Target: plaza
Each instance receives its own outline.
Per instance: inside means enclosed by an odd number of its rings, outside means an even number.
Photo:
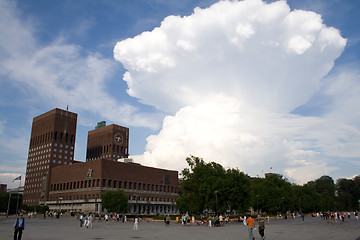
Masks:
[[[221,239],[232,240],[249,240],[247,228],[241,223],[234,221],[222,227],[210,227],[203,225],[195,225],[183,226],[181,223],[171,222],[168,228],[162,221],[156,222],[152,222],[140,221],[140,231],[133,231],[133,221],[128,221],[124,223],[111,221],[107,224],[103,221],[101,222],[95,221],[92,229],[79,226],[79,220],[73,217],[64,216],[59,219],[53,218],[44,218],[38,216],[35,218],[26,218],[26,227],[23,233],[23,240],[43,240],[84,239],[88,240],[97,239],[169,239],[173,240],[196,239],[217,240]],[[352,240],[360,240],[360,222],[356,222],[354,217],[348,219],[344,222],[328,223],[318,217],[313,218],[307,215],[304,222],[301,218],[289,219],[271,219],[270,223],[266,223],[265,235],[266,239],[287,240],[303,239]],[[8,218],[1,216],[0,221],[0,225],[1,239],[13,239],[13,234],[12,225],[15,220],[14,215]],[[254,235],[256,239],[260,239],[258,232],[255,230]]]

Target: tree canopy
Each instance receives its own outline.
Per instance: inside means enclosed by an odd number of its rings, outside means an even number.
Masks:
[[[128,210],[128,200],[127,196],[123,193],[123,191],[119,189],[120,190],[114,191],[108,191],[101,195],[101,199],[103,207],[109,212],[120,213],[126,213]]]
[[[220,164],[213,162],[205,163],[203,159],[195,156],[191,156],[186,159],[189,167],[180,172],[183,178],[181,182],[181,195],[177,201],[177,208],[182,212],[187,212],[193,214],[198,214],[208,211],[220,213],[230,212],[234,210],[239,214],[249,212],[250,206],[255,212],[273,214],[291,212],[305,212],[332,211],[336,210],[340,211],[347,210],[345,211],[359,210],[360,190],[360,176],[350,179],[339,179],[335,184],[333,179],[329,176],[323,176],[315,180],[302,185],[293,184],[281,175],[276,173],[266,173],[264,178],[257,177],[251,178],[237,169],[231,169],[225,170]]]
[[[227,210],[236,210],[239,212],[245,212],[250,206],[247,200],[250,196],[250,180],[245,174],[236,169],[230,169],[226,171],[221,165],[214,162],[206,163],[200,158],[193,156],[186,159],[190,168],[185,168],[181,174],[183,178],[182,183],[181,181],[182,194],[177,201],[177,208],[182,212],[188,212],[194,214],[202,213],[205,210],[211,210],[214,212],[224,212]]]

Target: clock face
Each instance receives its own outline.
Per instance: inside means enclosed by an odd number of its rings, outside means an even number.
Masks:
[[[124,139],[121,133],[117,133],[114,135],[114,139],[117,144],[122,144],[124,140]]]

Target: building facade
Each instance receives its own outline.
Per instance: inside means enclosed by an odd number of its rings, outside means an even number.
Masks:
[[[74,153],[77,119],[77,115],[78,114],[56,108],[33,119],[29,149],[26,172],[26,178],[24,188],[24,194],[23,203],[27,205],[37,205],[48,198],[49,180],[51,177],[50,169],[58,166],[71,165],[74,161]]]
[[[99,159],[91,161],[79,163],[69,166],[64,166],[51,169],[51,174],[49,198],[46,204],[52,209],[65,209],[69,211],[103,212],[101,201],[101,194],[109,190],[114,191],[120,189],[127,195],[130,207],[130,213],[139,214],[173,214],[177,213],[175,206],[178,196],[178,172],[156,168],[148,167],[131,162],[117,162],[104,159]]]
[[[27,205],[48,205],[52,210],[61,209],[80,211],[103,212],[104,210],[101,204],[101,194],[109,190],[113,191],[120,189],[128,196],[131,214],[173,214],[178,213],[175,206],[179,193],[178,171],[168,170],[143,166],[133,162],[129,157],[129,129],[124,127],[113,124],[108,126],[103,122],[94,130],[88,131],[88,138],[86,162],[74,161],[74,155],[77,115],[66,110],[55,109],[34,118],[32,128],[27,166],[23,203]]]
[[[86,157],[86,161],[91,161],[99,159],[106,159],[110,160],[115,161],[122,158],[128,158],[129,154],[129,130],[128,128],[113,124],[108,126],[102,125],[99,126],[99,123],[96,129],[88,132],[87,152]]]

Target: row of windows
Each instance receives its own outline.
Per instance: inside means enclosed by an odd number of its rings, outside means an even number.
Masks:
[[[56,157],[62,159],[60,158],[68,159],[68,156],[65,156],[53,154],[52,157]],[[73,159],[71,155],[69,158],[71,161]],[[53,161],[54,161],[54,160],[53,159]]]
[[[47,155],[31,158],[29,158],[30,163],[32,161],[33,161],[49,158],[52,156],[49,154]],[[62,155],[61,154],[57,155],[54,152],[53,156],[54,157],[62,158]],[[64,154],[66,154],[69,152],[66,150],[65,149]],[[65,159],[66,159],[69,157],[65,155],[64,158]],[[64,152],[60,149],[59,152],[60,153]],[[70,155],[74,154],[72,153],[74,152],[70,151]],[[72,160],[72,156],[70,156],[69,159]],[[53,151],[56,152],[56,149],[53,149]]]
[[[28,167],[38,166],[39,165],[46,164],[50,162],[50,160],[43,160],[45,161],[40,161],[32,163],[28,162]]]
[[[45,174],[46,176],[48,173],[48,171],[44,171],[46,172],[40,172],[42,173],[38,172],[31,174],[27,174],[26,177],[26,182],[33,177],[42,176]],[[34,169],[36,169],[35,167]]]
[[[34,147],[29,149],[29,156],[30,154],[30,153],[35,151],[35,154],[39,154],[39,152],[42,153],[46,151],[47,150],[43,151],[38,151],[38,150],[53,146],[57,147],[58,145],[57,143],[47,143],[49,144],[45,144],[40,146]],[[67,149],[69,148],[73,150],[74,148],[74,147],[70,145],[71,146],[67,145],[63,145],[61,142],[59,145],[60,148],[61,148],[65,147],[63,148]]]
[[[87,161],[90,161],[100,159],[107,159],[114,158],[113,160],[119,159],[123,156],[119,155],[111,155],[113,156],[109,155],[102,155],[104,156],[100,156],[91,158],[87,158]]]
[[[52,201],[56,201],[60,199],[63,200],[72,200],[89,199],[100,198],[100,195],[98,194],[86,194],[82,195],[67,196],[57,197],[50,197],[49,200]],[[128,198],[131,202],[131,200],[138,201],[147,201],[166,202],[174,202],[177,200],[174,198],[165,198],[153,197],[149,197],[143,196],[145,197],[137,196],[128,196]]]
[[[36,189],[34,190],[27,190],[23,192],[27,194],[30,193],[39,193],[42,191],[40,189]]]
[[[170,193],[176,192],[176,188],[175,190],[174,187],[170,186],[166,186],[154,184],[149,184],[123,181],[109,180],[104,179],[100,182],[100,179],[95,179],[91,180],[79,181],[72,182],[53,184],[50,185],[50,191],[56,191],[76,189],[83,188],[100,187],[101,183],[101,187],[128,189],[148,191],[157,192],[172,192]]]
[[[70,135],[66,133],[60,132],[59,134],[56,130],[55,132],[51,132],[38,136],[31,138],[30,142],[30,146],[35,146],[40,144],[45,143],[52,141],[58,141],[73,144],[75,139],[75,136],[72,134]]]
[[[106,145],[106,146],[90,148],[87,149],[87,157],[88,159],[100,156],[101,155],[103,155],[107,153],[112,153],[123,154],[127,155],[128,153],[128,148],[123,146],[115,145]],[[111,156],[111,155],[112,154],[108,155]],[[114,155],[113,155],[114,157],[116,156]]]
[[[45,166],[43,166],[31,168],[29,166],[28,171],[29,172],[38,171],[39,170],[48,169],[49,167],[49,165]]]

